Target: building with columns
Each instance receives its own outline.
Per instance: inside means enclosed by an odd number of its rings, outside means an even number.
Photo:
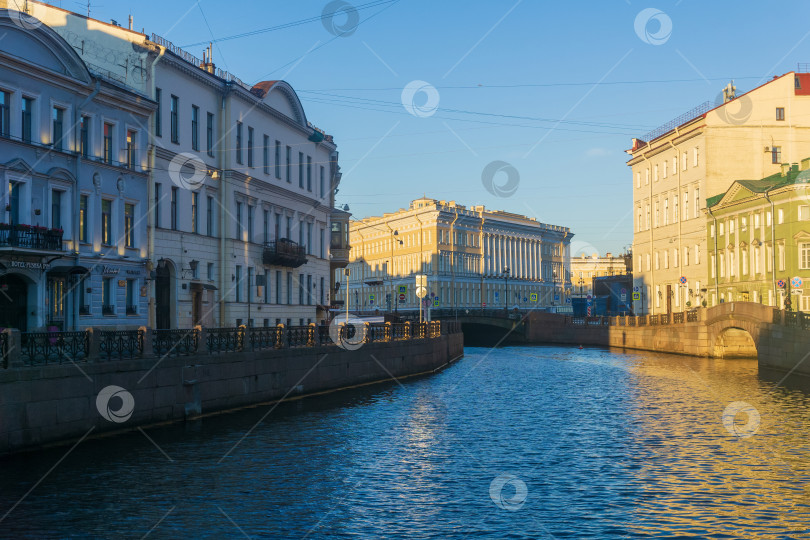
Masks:
[[[506,212],[488,210],[483,206],[466,207],[455,202],[424,197],[412,201],[409,208],[350,223],[349,283],[349,310],[413,311],[420,309],[414,288],[416,274],[426,274],[431,307],[461,309],[518,307],[566,310],[570,294],[569,246],[573,235],[568,228],[539,222],[534,218]],[[339,301],[346,301],[345,281],[336,295]]]
[[[590,255],[583,253],[571,257],[571,278],[574,297],[585,297],[594,293],[593,278],[598,277],[623,275],[631,273],[627,266],[627,262],[624,256],[615,256],[609,252],[602,256],[596,253]]]

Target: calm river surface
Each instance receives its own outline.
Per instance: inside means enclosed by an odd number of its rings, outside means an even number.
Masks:
[[[34,485],[66,454],[67,446],[0,461],[0,516],[31,491],[0,523],[1,537],[164,538],[688,538],[810,538],[810,418],[807,393],[779,375],[758,374],[756,360],[718,360],[589,349],[533,346],[495,349],[466,348],[466,358],[437,375],[282,404],[233,448],[270,408],[265,406],[210,418],[188,425],[175,425],[82,442],[38,485]],[[735,401],[750,404],[760,416],[739,413],[733,426],[723,412]]]

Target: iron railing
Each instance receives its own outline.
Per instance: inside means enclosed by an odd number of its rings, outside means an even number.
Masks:
[[[232,328],[213,328],[207,330],[206,343],[207,350],[211,353],[228,352],[232,352],[241,351],[243,347],[244,337],[243,329],[240,327]]]
[[[74,331],[72,332],[24,332],[20,333],[21,347],[20,355],[23,364],[29,366],[43,364],[59,364],[87,360],[89,348],[89,333],[85,331]]]
[[[144,331],[139,329],[137,330],[111,331],[101,331],[100,336],[99,347],[100,355],[105,356],[109,360],[113,358],[134,358],[143,355],[144,335]]]
[[[673,323],[678,324],[683,323],[684,321],[684,313],[682,312],[678,312],[673,314]]]
[[[153,330],[152,341],[153,351],[155,355],[166,356],[186,356],[191,355],[197,352],[200,331],[196,329],[162,329],[160,330]]]
[[[62,241],[63,231],[58,229],[49,229],[42,227],[26,225],[16,225],[0,224],[0,246],[7,247],[16,247],[52,251],[63,251],[63,246]]]

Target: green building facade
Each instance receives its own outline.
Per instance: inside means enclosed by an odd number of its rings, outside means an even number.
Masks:
[[[725,192],[707,199],[706,211],[709,264],[707,289],[701,291],[704,305],[713,306],[721,302],[750,301],[780,308],[789,307],[793,310],[810,311],[810,157],[799,164],[783,164],[781,172],[759,180],[738,180]]]

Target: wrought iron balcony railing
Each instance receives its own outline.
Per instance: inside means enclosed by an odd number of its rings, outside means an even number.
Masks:
[[[266,243],[263,252],[263,264],[289,267],[296,268],[307,263],[306,252],[305,248],[297,243],[283,238],[276,241]]]
[[[15,247],[51,251],[60,251],[64,250],[62,242],[63,232],[61,229],[50,229],[43,227],[20,224],[13,225],[0,223],[0,247]]]

